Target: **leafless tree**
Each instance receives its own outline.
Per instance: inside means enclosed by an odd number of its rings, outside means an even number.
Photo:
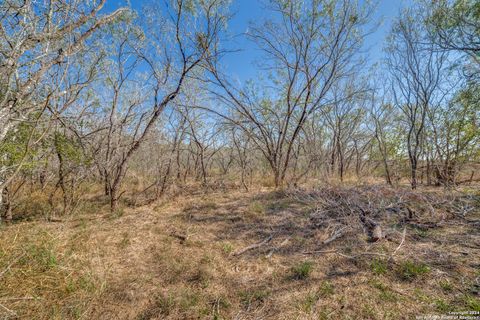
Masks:
[[[410,166],[411,186],[414,190],[417,186],[417,172],[422,151],[421,147],[428,111],[431,106],[439,102],[443,94],[440,89],[442,84],[446,59],[446,53],[435,50],[434,45],[425,41],[425,30],[421,24],[421,16],[414,14],[412,9],[408,9],[403,12],[401,17],[395,22],[391,32],[387,52],[387,63],[392,79],[392,88],[395,106],[402,111],[405,124],[407,149]]]
[[[283,184],[288,170],[296,142],[307,120],[316,112],[331,102],[330,92],[332,85],[353,72],[360,61],[356,58],[366,32],[363,27],[371,18],[371,7],[361,7],[354,1],[345,0],[341,1],[270,1],[269,5],[274,15],[278,15],[279,19],[267,21],[261,25],[253,26],[247,35],[266,53],[261,67],[270,74],[273,89],[269,91],[257,85],[248,85],[241,90],[238,85],[232,83],[221,71],[217,61],[209,59],[209,65],[213,78],[209,89],[214,97],[225,106],[229,113],[217,110],[215,112],[235,124],[247,134],[266,159],[273,173],[275,186],[279,187]]]
[[[199,72],[199,67],[205,59],[212,56],[212,48],[217,46],[219,35],[224,27],[228,17],[225,10],[226,1],[220,0],[212,0],[199,3],[192,3],[182,0],[176,0],[171,3],[166,14],[162,15],[163,8],[150,8],[143,18],[149,22],[148,27],[144,31],[148,40],[144,47],[135,47],[130,44],[136,55],[150,71],[150,76],[141,84],[147,88],[137,91],[135,102],[127,103],[127,111],[131,106],[141,105],[143,110],[140,114],[132,109],[133,123],[133,129],[129,134],[129,141],[127,145],[123,145],[120,158],[115,162],[113,173],[109,179],[108,188],[111,210],[116,211],[118,201],[122,194],[121,186],[127,170],[129,161],[143,143],[165,109],[182,93],[182,89],[192,74]],[[118,86],[124,83],[125,73],[130,71],[123,69],[125,65],[119,64],[119,77],[115,79],[114,100],[115,102],[115,92],[119,90]],[[131,118],[128,110],[124,119]],[[112,104],[112,110],[117,107]],[[113,110],[110,115],[115,116]],[[149,94],[145,95],[145,89]]]
[[[37,133],[36,127],[45,111],[49,108],[52,100],[69,95],[72,90],[78,91],[78,86],[82,86],[83,82],[72,83],[65,79],[66,70],[75,58],[84,54],[85,50],[85,45],[89,38],[103,26],[112,22],[125,12],[123,8],[107,15],[99,14],[107,0],[99,1],[25,1],[5,0],[0,5],[0,143],[22,123],[32,123],[32,134],[25,145],[27,150],[40,141],[43,135],[34,140],[33,135]],[[13,168],[0,167],[0,195],[2,190],[15,176],[20,171],[24,160],[17,162]],[[55,78],[56,85],[52,86],[50,80]]]

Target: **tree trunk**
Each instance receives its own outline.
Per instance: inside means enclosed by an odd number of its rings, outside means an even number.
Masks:
[[[386,181],[388,185],[393,186],[393,185],[391,177],[390,169],[389,168],[388,162],[384,157],[383,161],[384,163],[385,175]]]
[[[2,196],[0,196],[0,200],[2,203],[5,220],[7,222],[11,222],[13,217],[12,214],[12,209],[11,198],[9,190],[6,186],[2,191]]]
[[[411,187],[414,191],[417,187],[417,163],[416,159],[412,158],[411,161]]]
[[[109,191],[110,197],[110,209],[112,213],[116,211],[118,207],[118,187],[115,183]]]

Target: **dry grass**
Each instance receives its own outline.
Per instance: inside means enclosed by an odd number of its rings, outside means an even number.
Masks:
[[[174,200],[134,209],[129,207],[114,215],[107,214],[101,206],[97,212],[75,216],[61,223],[26,221],[2,227],[0,235],[0,317],[15,319],[399,319],[428,314],[445,314],[450,311],[479,311],[480,305],[478,298],[480,270],[480,197],[471,191],[462,192],[426,191],[413,193],[408,190],[367,186],[350,188],[333,187],[316,190],[279,193],[266,190],[247,193],[232,191],[178,197]],[[387,238],[371,243],[357,218],[355,205],[365,209],[370,217],[381,223]],[[346,225],[345,235],[325,245],[321,244]],[[270,237],[270,241],[236,256],[235,253]],[[405,219],[409,210],[414,212],[412,219]],[[407,230],[401,246],[403,231]]]

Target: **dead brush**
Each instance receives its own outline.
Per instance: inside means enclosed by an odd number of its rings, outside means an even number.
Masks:
[[[404,243],[406,228],[422,228],[426,229],[438,226],[446,219],[447,213],[452,212],[453,203],[457,203],[456,207],[472,209],[466,205],[458,205],[458,199],[454,196],[442,198],[435,194],[415,192],[408,190],[390,188],[386,186],[371,185],[373,186],[347,187],[328,186],[308,192],[304,191],[290,191],[287,196],[297,201],[316,208],[310,215],[310,220],[313,228],[321,230],[329,236],[319,246],[325,246],[347,235],[356,238],[354,242],[359,249],[368,247],[367,242],[374,242],[385,239],[399,243],[399,246],[389,255],[393,256]],[[372,251],[367,255],[375,255]],[[383,252],[376,255],[384,255]]]

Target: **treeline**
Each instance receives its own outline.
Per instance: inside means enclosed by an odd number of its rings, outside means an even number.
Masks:
[[[263,52],[258,78],[240,84],[224,65],[224,57],[236,50],[231,44],[229,0],[174,0],[166,4],[154,1],[138,12],[128,7],[104,14],[105,1],[35,1],[5,0],[0,5],[0,189],[3,216],[9,221],[20,208],[18,198],[35,192],[43,194],[52,213],[68,213],[95,190],[107,196],[112,211],[117,210],[119,201],[128,194],[135,198],[154,201],[173,189],[196,182],[204,188],[230,186],[248,189],[258,182],[276,187],[318,180],[380,178],[392,185],[408,180],[414,190],[420,184],[450,187],[479,179],[475,166],[480,158],[480,82],[480,2],[473,0],[420,1],[399,13],[386,40],[383,61],[372,65],[365,50],[365,40],[373,31],[375,6],[368,2],[349,0],[267,1],[265,20],[251,25],[245,36]]]

